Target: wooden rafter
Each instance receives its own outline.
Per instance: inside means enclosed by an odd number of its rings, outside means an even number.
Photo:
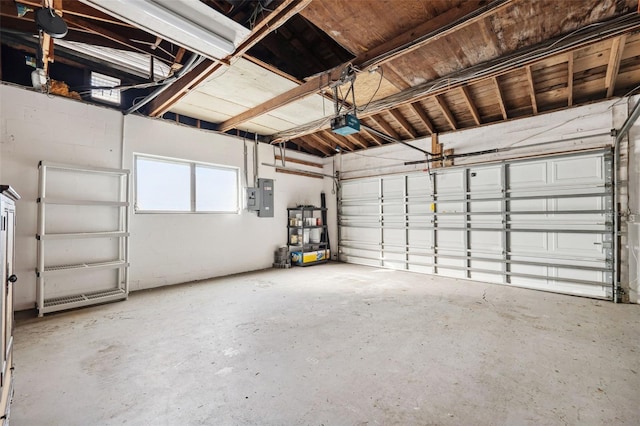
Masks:
[[[613,39],[605,80],[605,87],[607,90],[606,96],[609,97],[613,96],[622,56],[626,41],[626,34]]]
[[[532,108],[534,114],[538,114],[538,107],[536,97],[536,92],[535,85],[531,68],[531,66],[527,66],[525,67],[528,83],[528,89],[531,100]]]
[[[416,132],[411,125],[404,116],[398,109],[393,109],[389,111],[394,119],[400,126],[409,136],[412,140],[418,137]]]
[[[355,145],[350,141],[342,137],[340,137],[334,134],[330,131],[325,131],[320,133],[323,137],[332,141],[343,148],[348,149],[346,150],[352,151],[355,149]]]
[[[375,144],[379,146],[384,144],[384,141],[378,136],[371,132],[365,128],[363,128],[362,130],[361,128],[361,133],[368,136],[374,143]]]
[[[195,87],[211,75],[224,64],[228,64],[234,59],[241,56],[248,51],[248,50],[282,25],[293,16],[297,14],[309,4],[312,0],[284,0],[280,6],[266,16],[266,18],[256,24],[251,33],[238,47],[233,54],[219,62],[210,60],[206,60],[202,62],[199,72],[193,73],[189,72],[171,85],[169,89],[161,93],[157,98],[152,101],[150,109],[150,116],[158,116],[167,111],[190,90]]]
[[[508,118],[507,110],[506,109],[503,95],[501,87],[499,83],[497,75],[491,78],[496,89],[497,97],[498,101],[502,114],[504,120],[507,120]]]
[[[331,153],[335,152],[336,147],[336,143],[333,143],[328,141],[321,137],[316,134],[308,134],[309,138],[311,139],[321,146],[326,147],[329,151]]]
[[[468,86],[460,86],[460,90],[476,124],[477,125],[481,125],[482,121],[479,113],[471,97]]]
[[[419,102],[415,102],[408,105],[413,110],[420,120],[427,128],[431,135],[437,132],[435,128],[431,121]]]
[[[349,62],[359,68],[380,65],[470,25],[493,14],[512,2],[514,0],[507,0],[485,6],[480,13],[473,14],[477,9],[475,2],[462,2],[460,6],[450,9],[444,13],[400,35],[389,41],[367,51]],[[231,118],[220,124],[219,129],[225,131],[236,127],[240,124],[309,95],[320,91],[339,79],[346,63],[325,73],[309,79],[303,84],[293,89],[279,95],[261,104]]]
[[[379,115],[374,115],[369,117],[379,126],[380,127],[381,127],[386,134],[396,139],[401,139],[400,135],[396,132],[386,120]]]
[[[182,47],[180,47],[177,52],[173,63],[171,66],[172,69],[175,70],[179,69],[181,67],[181,63],[183,58],[186,51],[186,49]]]
[[[452,131],[457,129],[457,124],[455,118],[446,103],[442,95],[438,95],[434,97],[440,109],[449,125],[452,127]]]
[[[397,88],[400,90],[404,90],[410,88],[411,86],[401,75],[393,64],[389,63],[384,65],[383,76],[387,80]]]
[[[574,53],[569,51],[567,55],[568,59],[568,78],[567,89],[568,105],[569,107],[573,105],[573,96],[574,74]]]
[[[369,147],[369,144],[365,138],[364,138],[360,135],[356,133],[350,135],[348,135],[344,137],[353,143],[361,146],[365,149]]]
[[[322,143],[318,142],[317,138],[313,134],[309,134],[304,136],[299,139],[317,151],[321,152],[325,155],[332,155],[334,151],[333,149],[328,147]]]
[[[517,58],[521,60],[521,66],[525,67],[542,62],[547,59],[565,54],[569,51],[591,46],[601,42],[605,39],[610,39],[640,28],[640,19],[626,24],[620,24],[620,18],[611,18],[600,26],[588,29],[582,34],[578,42],[565,45],[560,45],[556,42],[548,40],[510,54],[504,57],[497,58],[480,65],[474,66],[467,71],[476,71],[488,66],[492,68],[497,67],[500,63]],[[456,73],[429,81],[400,92],[372,102],[364,113],[359,114],[361,119],[375,115],[387,110],[391,107],[408,104],[441,94],[465,84],[471,84],[505,74],[499,67],[480,77],[474,77],[453,82],[449,81]],[[322,121],[318,119],[297,128],[287,129],[287,135],[292,133],[305,134],[311,125],[323,126]],[[272,142],[277,142],[284,137],[279,133],[275,133],[272,137]],[[543,52],[534,58],[530,56],[531,48]],[[532,98],[532,106],[534,110],[534,114],[538,114],[538,107]],[[555,45],[555,50],[544,52],[550,45]],[[530,81],[530,92],[535,96],[532,81]],[[434,89],[434,85],[442,85],[439,89]]]

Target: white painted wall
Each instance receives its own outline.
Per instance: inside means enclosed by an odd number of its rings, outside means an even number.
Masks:
[[[174,157],[244,168],[243,140],[237,138],[157,120],[133,116],[123,117],[119,112],[59,97],[51,97],[18,87],[0,85],[0,183],[13,185],[23,198],[18,202],[17,251],[16,270],[20,280],[16,288],[16,310],[33,308],[35,303],[36,235],[38,162],[42,160],[71,164],[118,168],[132,168],[133,152]],[[320,179],[277,173],[273,167],[259,166],[259,177],[275,179],[275,218],[259,218],[253,213],[244,211],[240,214],[131,214],[131,290],[143,289],[270,267],[274,249],[286,243],[286,208],[301,204],[320,204],[320,193],[329,179]],[[273,147],[260,143],[259,162],[274,163]],[[321,163],[320,159],[291,151],[287,155]],[[253,182],[251,155],[249,161],[249,181]],[[320,170],[297,165],[298,169]],[[248,152],[252,152],[251,143],[247,142]],[[68,227],[69,223],[61,223],[60,227]],[[82,223],[73,223],[79,226],[89,226]]]
[[[136,290],[271,267],[273,260],[273,253],[276,248],[286,243],[287,207],[293,207],[299,204],[320,204],[320,193],[323,188],[323,180],[275,172],[275,168],[259,165],[259,177],[274,179],[275,218],[258,218],[255,213],[244,210],[239,214],[131,214],[131,289]],[[125,119],[125,145],[124,167],[131,169],[134,152],[194,160],[243,168],[244,160],[243,140],[233,137],[141,117],[131,116]],[[274,163],[273,147],[259,143],[259,162]],[[250,184],[253,179],[252,172],[252,155],[248,159]],[[253,153],[253,143],[247,141],[249,154]],[[307,160],[321,162],[318,158],[306,157]],[[305,169],[303,165],[295,165],[296,168]]]
[[[19,279],[15,288],[15,306],[18,310],[34,307],[36,292],[36,248],[38,177],[38,164],[40,160],[71,164],[118,168],[121,160],[120,136],[121,132],[122,114],[112,110],[58,97],[52,97],[13,86],[1,85],[0,90],[0,182],[13,186],[22,198],[17,204],[16,259],[15,269]]]

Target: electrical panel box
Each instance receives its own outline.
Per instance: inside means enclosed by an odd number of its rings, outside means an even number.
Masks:
[[[274,179],[258,179],[259,205],[260,207],[258,213],[259,217],[274,217]]]
[[[258,211],[258,217],[274,217],[274,179],[260,179],[258,181],[258,188],[247,188],[247,210],[252,211]]]

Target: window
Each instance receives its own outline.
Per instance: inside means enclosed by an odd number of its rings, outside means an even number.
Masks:
[[[135,155],[135,175],[136,189],[135,212],[197,212],[220,213],[237,213],[239,209],[238,178],[239,174],[237,168],[227,167],[176,159]]]
[[[91,97],[94,99],[99,100],[118,105],[121,103],[121,93],[119,89],[91,89]],[[119,79],[95,72],[91,72],[90,86],[95,87],[115,87],[120,85],[121,81]]]

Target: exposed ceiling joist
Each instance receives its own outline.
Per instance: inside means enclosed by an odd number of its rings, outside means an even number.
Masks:
[[[319,136],[316,134],[312,134],[308,135],[310,139],[316,142],[319,146],[324,147],[328,150],[328,155],[333,154],[331,153],[335,152],[336,147],[336,143],[332,143]]]
[[[362,69],[379,65],[442,37],[487,17],[508,4],[511,0],[496,0],[479,10],[474,2],[465,2],[457,8],[453,8],[416,28],[409,31],[358,56],[351,62],[358,68]],[[232,129],[245,122],[314,93],[318,92],[327,87],[333,82],[338,80],[346,64],[325,73],[311,78],[305,83],[227,120],[220,124],[219,129],[225,131]]]
[[[418,137],[418,135],[411,125],[402,114],[401,112],[396,109],[392,109],[394,110],[390,110],[391,115],[404,131],[408,134],[410,139],[414,139]]]
[[[366,128],[362,128],[362,133],[366,135],[372,140],[375,145],[381,146],[384,142],[381,138],[370,131]],[[367,148],[364,145],[363,148]]]
[[[568,80],[567,87],[568,97],[568,101],[567,103],[570,108],[573,104],[573,94],[574,72],[574,55],[572,51],[567,54],[568,58],[568,77],[567,75]]]
[[[333,154],[334,150],[328,147],[322,143],[318,141],[318,139],[314,134],[310,134],[300,138],[300,140],[315,150],[321,153],[326,156]]]
[[[197,73],[188,73],[178,80],[151,102],[150,111],[149,116],[158,116],[169,110],[175,103],[188,93],[188,91],[199,84],[211,75],[225,63],[230,63],[236,58],[240,57],[244,54],[252,47],[285,23],[290,18],[298,13],[309,4],[312,0],[284,0],[280,6],[272,12],[267,15],[266,18],[257,23],[248,37],[238,47],[234,53],[226,58],[221,62],[217,62],[207,59],[202,62],[201,72]]]
[[[476,124],[477,125],[481,125],[482,121],[479,113],[471,97],[471,95],[467,86],[461,86],[460,90],[462,95],[473,118]]]
[[[408,105],[411,106],[410,107],[418,117],[420,120],[427,128],[431,135],[437,132],[435,128],[431,121],[419,102],[415,102]]]
[[[353,143],[359,145],[365,149],[369,147],[369,145],[367,141],[364,137],[359,134],[351,134],[344,137]]]
[[[440,109],[449,125],[451,126],[452,130],[456,130],[458,126],[457,125],[456,120],[446,103],[442,95],[435,95],[435,99]]]
[[[533,77],[532,70],[530,65],[525,67],[528,84],[528,89],[531,100],[532,109],[534,114],[538,114],[538,107],[536,98],[536,94],[535,83]]]
[[[346,150],[352,151],[356,149],[356,146],[350,141],[345,138],[342,138],[337,136],[330,131],[325,131],[321,133],[322,136],[332,141],[343,148],[344,149],[348,149]]]
[[[419,85],[398,93],[371,102],[366,110],[359,115],[363,118],[377,114],[396,106],[421,100],[431,96],[438,95],[463,85],[490,79],[511,72],[516,69],[523,68],[561,54],[625,34],[640,28],[640,17],[636,12],[623,15],[604,21],[597,26],[588,26],[580,31],[574,31],[571,35],[546,40],[535,45],[529,46],[504,56],[490,60]],[[272,135],[272,141],[276,141],[294,134],[300,135],[309,133],[323,127],[322,120],[316,120],[302,126]]]
[[[396,139],[401,139],[401,137],[384,118],[379,115],[373,115],[369,117],[373,120],[374,124],[375,123],[388,135]]]
[[[506,108],[502,91],[500,84],[498,80],[498,76],[493,76],[492,79],[494,86],[496,90],[497,98],[504,121],[508,119],[508,114]]]
[[[609,97],[613,96],[617,77],[619,72],[620,64],[624,48],[625,47],[626,35],[621,36],[613,39],[607,71],[605,79],[605,87],[607,90],[606,96]]]

